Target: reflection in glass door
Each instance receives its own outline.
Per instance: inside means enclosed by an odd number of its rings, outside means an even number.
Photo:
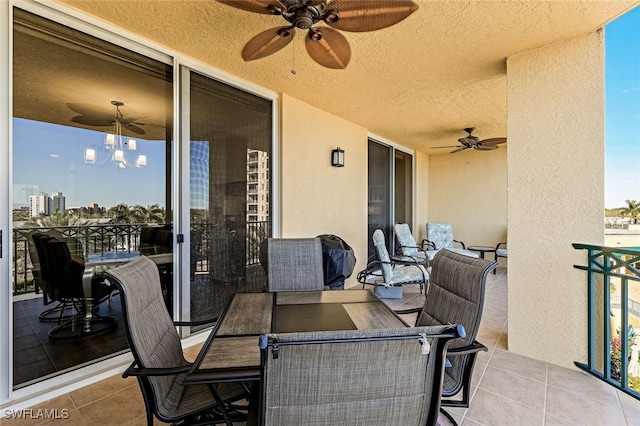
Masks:
[[[240,291],[260,291],[266,287],[266,275],[259,261],[260,242],[271,235],[271,194],[270,165],[272,145],[272,101],[246,92],[197,73],[183,71],[182,75],[189,80],[190,115],[189,120],[190,264],[190,302],[188,307],[192,321],[210,318],[218,316],[232,295]]]
[[[105,294],[99,271],[104,265],[87,267],[87,261],[118,256],[130,259],[141,253],[158,258],[169,306],[172,283],[172,264],[170,166],[172,143],[172,65],[140,54],[46,19],[15,8],[13,34],[13,137],[12,141],[13,183],[12,275],[13,319],[13,388],[17,389],[109,357],[128,351],[118,293],[105,300],[97,300],[96,293]],[[47,269],[35,245],[34,233],[58,239],[74,257],[70,263],[54,262],[54,267]],[[89,290],[61,290],[60,286],[81,280],[83,273],[98,280]],[[95,319],[99,316],[115,318],[117,327],[103,329],[96,320],[86,329],[76,323],[87,317]],[[85,299],[92,296],[95,310],[85,308]],[[156,239],[145,240],[145,229],[152,229]]]
[[[385,236],[385,242],[390,243],[391,216],[391,161],[392,148],[374,141],[370,139],[368,143],[368,243],[368,256],[372,256],[376,253],[372,241],[373,232],[377,229],[381,229]]]

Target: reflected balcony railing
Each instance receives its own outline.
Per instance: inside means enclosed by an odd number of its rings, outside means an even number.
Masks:
[[[587,271],[586,280],[588,300],[588,356],[586,364],[575,362],[576,366],[595,376],[635,398],[640,399],[640,248],[616,248],[585,244],[574,243],[573,248],[587,251],[587,265],[573,265],[576,269]]]
[[[39,288],[35,284],[32,272],[33,267],[28,248],[28,235],[33,232],[46,232],[52,230],[58,231],[66,238],[75,238],[81,241],[85,255],[107,251],[138,251],[140,246],[140,234],[142,228],[148,224],[104,224],[72,226],[20,227],[13,228],[13,268],[12,272],[13,296],[17,295],[38,292]],[[220,253],[216,249],[229,233],[226,225],[215,224],[202,222],[191,224],[191,264],[194,269],[194,273],[208,273],[209,258],[213,252]],[[245,261],[247,266],[259,264],[259,250],[260,242],[271,235],[271,227],[269,221],[248,221],[246,225],[245,250]]]

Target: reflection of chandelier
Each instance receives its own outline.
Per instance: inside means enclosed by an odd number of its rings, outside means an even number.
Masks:
[[[106,133],[104,143],[105,149],[112,151],[111,160],[117,164],[119,168],[125,168],[132,165],[127,160],[125,154],[125,145],[128,151],[137,151],[137,141],[134,139],[128,139],[125,143],[122,131],[123,129],[123,116],[119,108],[125,104],[115,100],[110,103],[116,107],[116,114],[113,124],[114,128],[112,133]],[[97,159],[97,155],[96,148],[91,147],[85,149],[85,162],[90,163],[95,163]],[[136,167],[143,167],[147,165],[147,156],[139,153],[133,165]]]

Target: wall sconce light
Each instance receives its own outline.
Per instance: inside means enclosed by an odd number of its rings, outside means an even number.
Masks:
[[[334,167],[344,167],[344,150],[340,149],[340,147],[336,147],[338,148],[332,150],[331,159],[331,165]]]

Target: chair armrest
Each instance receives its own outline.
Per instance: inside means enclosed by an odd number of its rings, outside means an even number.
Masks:
[[[219,317],[214,318],[196,321],[173,321],[174,326],[196,326],[208,324],[217,322],[218,318]]]
[[[418,307],[414,308],[399,310],[394,310],[394,313],[399,314],[405,314],[420,313],[422,309],[422,307]]]
[[[454,243],[458,243],[461,244],[462,248],[466,250],[467,249],[465,243],[461,241],[457,240],[454,239],[454,241],[453,239]]]
[[[436,242],[431,241],[427,239],[423,239],[423,240],[421,244],[423,246],[427,245],[427,250],[431,249],[432,250],[437,250],[435,243]]]
[[[499,248],[502,246],[504,246],[506,249],[507,243],[508,242],[501,242],[496,245],[495,250],[501,249]]]
[[[455,356],[456,355],[465,355],[474,353],[482,351],[488,351],[488,348],[482,344],[476,341],[471,344],[467,346],[451,349],[447,349],[447,356],[451,355]]]
[[[178,367],[156,368],[148,368],[138,367],[136,362],[134,362],[123,372],[122,377],[126,378],[130,376],[168,376],[175,375],[188,372],[191,368],[191,365],[180,366]]]

